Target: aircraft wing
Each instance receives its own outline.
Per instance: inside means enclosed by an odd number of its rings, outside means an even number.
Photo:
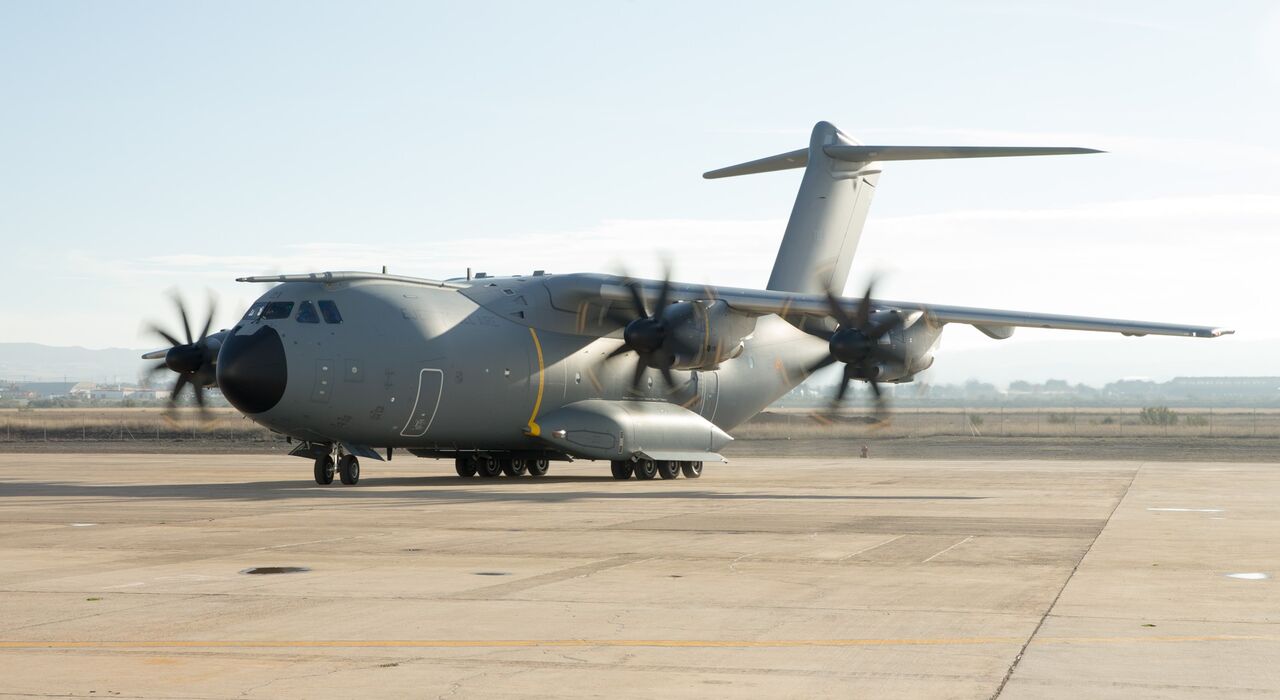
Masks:
[[[1196,337],[1218,337],[1235,331],[1219,327],[990,309],[873,299],[872,306],[879,311],[922,312],[926,320],[935,324],[951,323],[972,325],[993,338],[1006,338],[1014,327],[1025,327],[1119,333],[1131,336],[1158,335]],[[721,299],[737,311],[758,315],[776,314],[788,318],[803,316],[830,317],[829,302],[823,295],[672,283],[672,294],[675,299]],[[600,296],[612,301],[625,302],[631,298],[627,283],[638,284],[647,300],[656,301],[662,282],[653,280],[636,280],[629,282],[621,277],[601,284]],[[841,305],[852,310],[861,300],[854,298],[842,298]]]

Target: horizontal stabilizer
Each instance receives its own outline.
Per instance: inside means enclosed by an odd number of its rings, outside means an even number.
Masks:
[[[1002,157],[1062,155],[1103,153],[1099,150],[1075,147],[989,147],[967,146],[877,146],[838,144],[830,144],[823,147],[823,152],[832,159],[858,163],[889,161]],[[801,149],[707,172],[702,176],[706,179],[713,179],[777,171],[804,167],[808,161],[808,149]]]
[[[1031,156],[1086,154],[1103,152],[1094,149],[1071,147],[957,147],[931,146],[870,146],[833,144],[825,147],[824,151],[828,156],[840,160],[852,162],[866,162],[885,161]]]
[[[702,176],[706,179],[716,179],[720,178],[777,171],[803,167],[807,164],[808,156],[808,149],[800,149],[772,156],[707,172]]]

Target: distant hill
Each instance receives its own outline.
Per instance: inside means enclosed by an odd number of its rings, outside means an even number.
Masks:
[[[142,369],[149,363],[140,359],[140,355],[147,350],[119,348],[91,349],[80,347],[61,347],[30,343],[0,343],[0,379],[7,380],[46,381],[78,380],[104,382],[118,381],[125,382],[136,382]]]

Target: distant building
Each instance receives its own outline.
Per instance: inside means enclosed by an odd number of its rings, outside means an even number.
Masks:
[[[78,385],[74,382],[21,382],[10,385],[12,393],[5,392],[4,398],[35,399],[65,398],[71,396],[73,388]]]

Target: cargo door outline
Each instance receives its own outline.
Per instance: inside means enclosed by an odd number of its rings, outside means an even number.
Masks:
[[[426,434],[434,420],[436,414],[438,410],[443,390],[443,370],[427,368],[420,370],[417,391],[413,408],[400,435],[406,437],[420,437]]]

